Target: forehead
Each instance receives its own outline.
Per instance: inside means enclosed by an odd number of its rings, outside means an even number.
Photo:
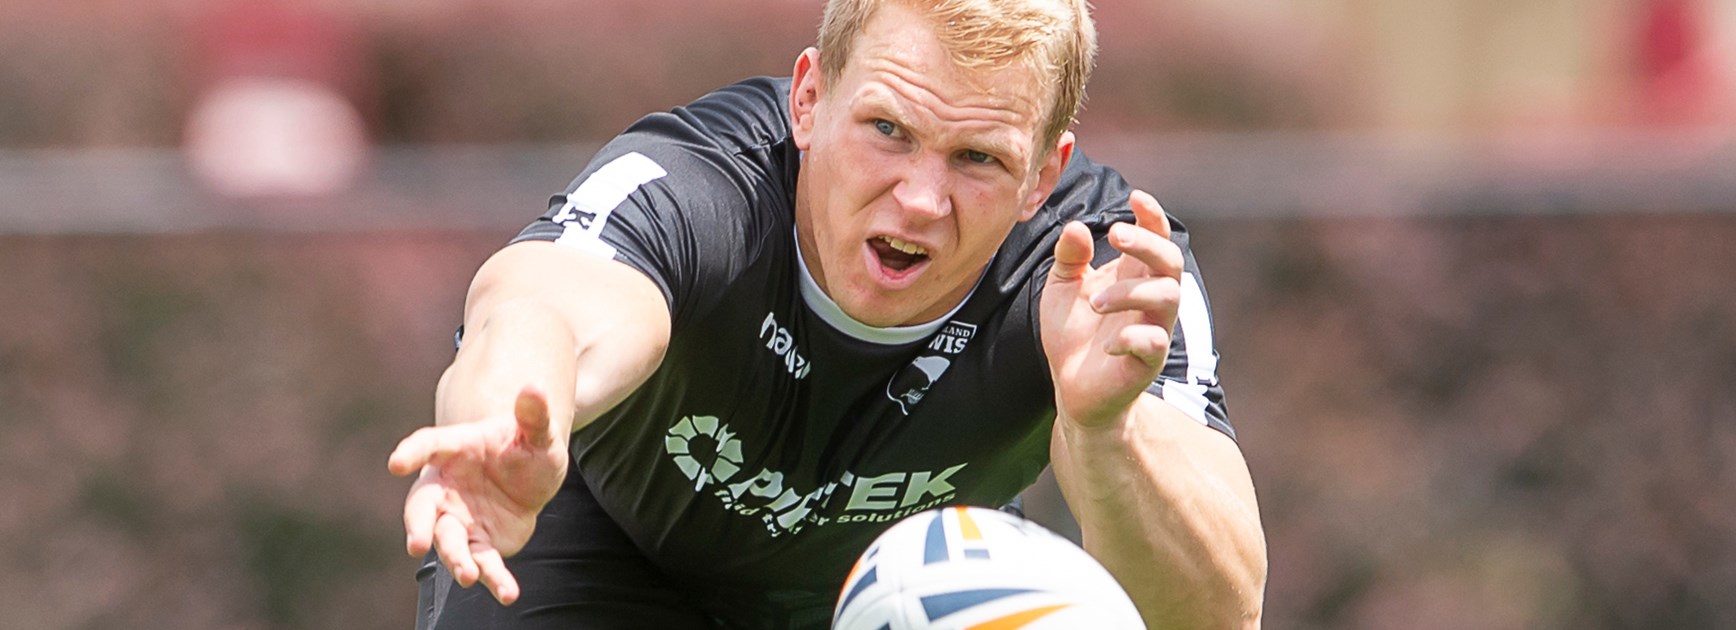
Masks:
[[[961,65],[936,35],[928,18],[899,4],[889,3],[877,11],[860,33],[846,65],[841,87],[855,99],[894,101],[888,105],[913,105],[945,119],[954,119],[958,122],[1011,125],[1033,133],[1040,119],[1046,91],[1038,71],[1028,63],[969,66]]]

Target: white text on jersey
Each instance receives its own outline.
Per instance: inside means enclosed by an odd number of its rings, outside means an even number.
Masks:
[[[809,373],[811,365],[807,358],[797,352],[792,334],[785,328],[779,325],[773,313],[769,312],[759,331],[759,337],[765,341],[766,348],[772,351],[776,356],[781,357],[786,370],[797,379],[803,379]]]
[[[976,331],[976,326],[970,323],[953,321],[947,323],[931,342],[928,347],[930,350],[955,355],[961,353]]]
[[[946,480],[964,468],[967,464],[958,464],[938,473],[926,472],[894,472],[876,476],[855,478],[847,510],[888,510],[911,507],[925,501],[929,496],[946,497],[956,493],[956,488]]]
[[[693,491],[715,496],[726,510],[759,520],[772,537],[798,533],[809,525],[824,526],[830,523],[890,522],[956,499],[959,490],[948,480],[968,466],[963,462],[938,471],[896,471],[870,476],[858,476],[846,470],[840,477],[805,492],[789,486],[784,473],[765,468],[750,476],[743,474],[744,440],[716,416],[694,415],[681,418],[665,434],[665,452],[684,477],[694,482]],[[849,495],[848,503],[834,516],[819,514],[840,489]]]

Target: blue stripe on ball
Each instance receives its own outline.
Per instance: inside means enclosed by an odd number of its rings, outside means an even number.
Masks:
[[[840,610],[848,608],[851,601],[865,589],[877,581],[877,568],[870,568],[865,572],[852,589],[846,596],[840,606]]]
[[[935,514],[928,528],[925,549],[924,565],[947,560],[948,556],[947,544],[944,529],[944,520],[942,516],[945,512],[940,512]]]
[[[933,595],[921,598],[921,604],[930,621],[932,621],[967,608],[1006,597],[1033,592],[1033,589],[980,589]]]

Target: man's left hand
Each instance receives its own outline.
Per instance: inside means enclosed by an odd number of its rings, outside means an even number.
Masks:
[[[1055,261],[1041,299],[1041,336],[1055,386],[1058,416],[1083,428],[1106,426],[1123,417],[1161,370],[1167,357],[1180,299],[1180,282],[1184,260],[1181,249],[1169,240],[1171,233],[1166,215],[1156,200],[1140,190],[1129,195],[1137,224],[1118,223],[1110,228],[1108,242],[1123,254],[1095,270],[1091,266],[1094,248],[1090,232],[1081,222],[1067,224],[1055,248]]]

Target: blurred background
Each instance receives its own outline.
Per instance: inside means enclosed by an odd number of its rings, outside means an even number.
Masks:
[[[1212,298],[1231,414],[1258,485],[1271,554],[1267,628],[1736,628],[1736,121],[1736,0],[1097,0],[1103,52],[1079,130],[1082,150],[1121,169],[1189,224]],[[786,73],[819,19],[820,0],[571,1],[0,0],[0,563],[0,628],[411,628],[415,562],[403,556],[399,510],[407,482],[385,474],[385,456],[400,437],[427,422],[469,276],[583,166],[591,150],[643,113],[667,109],[746,75]]]

